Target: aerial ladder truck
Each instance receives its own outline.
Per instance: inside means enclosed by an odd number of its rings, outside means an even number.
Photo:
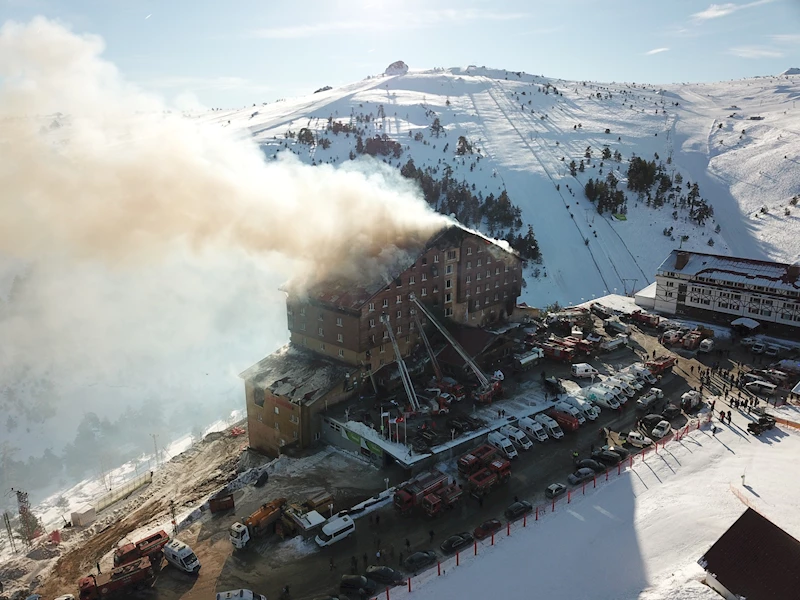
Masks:
[[[420,404],[417,398],[413,383],[403,358],[394,333],[392,329],[388,315],[383,315],[379,318],[385,326],[389,336],[396,358],[401,379],[407,396],[409,401],[409,412],[415,413],[420,412]]]
[[[494,378],[490,381],[480,368],[458,342],[453,337],[445,327],[438,322],[424,304],[417,298],[415,294],[410,294],[410,298],[428,319],[454,348],[459,355],[470,368],[477,379],[479,385],[475,395],[475,401],[480,403],[489,404],[498,396],[502,393],[501,378]]]

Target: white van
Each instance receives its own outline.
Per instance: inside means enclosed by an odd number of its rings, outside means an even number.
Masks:
[[[340,517],[334,517],[328,520],[323,526],[320,532],[315,538],[316,543],[321,547],[329,546],[347,537],[355,532],[355,523],[349,515],[345,515]]]
[[[541,424],[534,420],[528,417],[523,417],[517,421],[516,426],[528,435],[541,442],[547,441],[548,436]]]
[[[644,386],[642,382],[635,376],[629,373],[625,372],[620,372],[615,375],[615,378],[625,382],[630,386],[637,392],[642,390]]]
[[[607,381],[598,383],[594,387],[598,390],[607,392],[610,394],[616,399],[617,403],[621,405],[625,405],[628,399],[620,387],[618,387]]]
[[[652,385],[657,383],[657,379],[650,371],[650,370],[638,363],[630,366],[629,368],[630,372],[640,379]]]
[[[581,411],[586,419],[593,421],[599,417],[599,409],[582,399],[574,396],[565,396],[564,401]]]
[[[620,404],[617,399],[615,392],[606,388],[596,386],[586,390],[585,395],[586,399],[595,404],[603,407],[616,410],[620,408]]]
[[[508,460],[516,458],[518,454],[509,438],[498,432],[493,432],[488,435],[488,443],[502,452]]]
[[[775,384],[765,381],[753,381],[745,384],[745,388],[752,393],[759,395],[764,395],[768,396],[774,394],[777,387]]]
[[[200,570],[201,565],[197,557],[188,545],[178,540],[173,540],[163,548],[163,554],[168,563],[181,570],[188,573],[196,573]]]
[[[555,408],[572,416],[577,420],[580,425],[582,425],[587,421],[581,410],[575,407],[571,404],[563,400],[555,403]]]
[[[564,437],[563,432],[557,422],[546,415],[542,413],[540,413],[534,416],[534,420],[541,424],[550,437],[556,439],[560,439]]]
[[[533,445],[531,441],[521,430],[514,426],[510,425],[502,426],[499,431],[523,450],[531,449]]]
[[[586,377],[594,377],[598,376],[599,372],[593,367],[587,363],[577,363],[572,365],[571,370],[572,376],[585,378]]]
[[[625,381],[621,379],[616,377],[612,377],[600,383],[609,385],[622,391],[623,395],[627,396],[629,398],[636,396],[636,392],[632,386]]]
[[[250,590],[246,589],[239,589],[223,592],[216,593],[216,600],[267,600],[265,596],[258,594],[256,594]]]

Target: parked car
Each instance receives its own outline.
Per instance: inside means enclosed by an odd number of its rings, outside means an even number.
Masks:
[[[665,420],[672,420],[681,415],[682,411],[680,407],[672,404],[668,404],[661,413]]]
[[[576,462],[575,465],[578,468],[587,468],[592,469],[596,473],[600,473],[604,472],[607,468],[605,465],[593,459],[581,459]]]
[[[552,376],[544,379],[544,386],[546,390],[552,393],[559,394],[564,394],[567,392],[565,386],[561,382],[559,378]]]
[[[630,451],[620,446],[604,446],[602,450],[616,454],[623,460],[629,457]]]
[[[765,344],[761,342],[757,342],[751,346],[751,351],[755,354],[760,354],[764,353],[766,349],[766,345]]]
[[[597,450],[590,455],[594,460],[598,461],[608,466],[615,466],[622,460],[619,454],[605,450]]]
[[[473,544],[474,538],[472,534],[468,532],[464,532],[448,537],[440,546],[441,551],[446,554],[450,554],[458,551]]]
[[[368,578],[378,583],[385,585],[398,585],[403,584],[406,580],[403,574],[387,566],[374,565],[367,567],[365,575]]]
[[[767,356],[774,357],[778,356],[781,350],[781,348],[777,346],[773,345],[767,345],[765,352],[766,357]]]
[[[564,484],[559,483],[555,483],[548,486],[545,491],[545,496],[550,499],[554,499],[565,493],[567,488]]]
[[[510,521],[516,520],[529,513],[534,509],[531,503],[523,500],[515,502],[506,509],[504,513],[507,519]]]
[[[476,528],[473,533],[474,537],[479,540],[482,540],[490,536],[501,529],[503,525],[498,519],[489,519]]]
[[[351,575],[347,574],[342,576],[340,583],[340,588],[342,591],[355,593],[363,597],[373,595],[377,592],[378,586],[376,582],[364,576],[358,575]]]
[[[666,436],[671,430],[671,426],[669,422],[665,420],[662,420],[652,429],[651,434],[652,438],[656,440],[660,439]]]
[[[636,431],[630,431],[627,436],[626,441],[631,445],[638,448],[643,448],[651,446],[653,443],[652,439]]]
[[[415,572],[436,562],[437,557],[434,551],[418,551],[406,558],[403,564],[406,570]]]
[[[581,468],[574,472],[570,474],[567,478],[570,484],[575,485],[582,483],[584,481],[593,479],[595,477],[595,473],[592,469],[588,468]]]
[[[755,344],[758,343],[758,339],[753,337],[745,337],[747,338],[743,338],[740,342],[741,345],[747,347],[751,347]]]
[[[665,420],[663,416],[659,414],[649,414],[641,418],[641,427],[645,432],[649,434],[655,426],[662,421]]]

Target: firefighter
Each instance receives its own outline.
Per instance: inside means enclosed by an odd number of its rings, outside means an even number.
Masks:
[[[579,457],[579,453],[577,449],[574,449],[572,453],[573,461],[577,461]]]

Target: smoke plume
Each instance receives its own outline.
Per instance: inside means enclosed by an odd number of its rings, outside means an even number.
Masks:
[[[36,403],[25,424],[0,422],[0,429],[51,435],[37,426],[59,418],[60,438],[71,439],[73,428],[90,411],[118,417],[143,400],[166,403],[167,420],[196,415],[197,404],[214,405],[209,396],[226,396],[226,406],[241,406],[243,395],[234,374],[286,340],[283,300],[275,288],[288,277],[308,281],[331,277],[358,278],[383,271],[396,250],[414,247],[446,224],[395,171],[381,166],[309,167],[287,158],[267,163],[257,145],[223,129],[172,114],[158,97],[128,84],[111,63],[102,59],[103,41],[92,35],[78,35],[42,17],[25,24],[7,23],[0,30],[0,180],[3,192],[0,226],[0,258],[17,276],[10,296],[0,307],[2,398],[7,407]],[[41,448],[59,436],[37,441]]]

